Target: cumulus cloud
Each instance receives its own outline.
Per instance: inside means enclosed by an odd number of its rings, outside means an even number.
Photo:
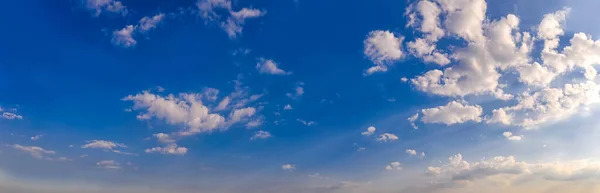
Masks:
[[[367,130],[361,133],[362,135],[369,136],[374,134],[376,130],[376,128],[372,126],[371,126],[367,128]]]
[[[402,165],[400,162],[392,162],[386,166],[385,169],[386,170],[390,171],[393,170],[402,170],[401,164]]]
[[[282,169],[286,171],[292,171],[296,169],[296,166],[292,164],[285,164],[281,166]]]
[[[415,156],[417,155],[417,151],[412,149],[406,149],[405,152],[410,155]]]
[[[364,46],[364,55],[377,65],[370,68],[365,71],[365,75],[370,75],[377,72],[383,72],[387,71],[388,67],[391,63],[400,59],[404,56],[402,49],[402,44],[404,37],[398,37],[392,33],[388,31],[377,30],[369,33],[367,37],[363,42]]]
[[[169,143],[171,144],[168,144],[164,147],[155,147],[148,149],[145,150],[146,153],[158,153],[162,154],[179,155],[184,155],[187,153],[188,149],[185,147],[178,147],[178,145],[174,143]]]
[[[478,105],[472,106],[464,104],[459,101],[452,101],[444,106],[440,106],[433,108],[425,109],[421,110],[422,117],[420,120],[425,123],[438,123],[443,124],[450,125],[458,123],[462,123],[470,121],[479,122],[481,121],[481,115],[483,112],[482,107]]]
[[[297,83],[297,85],[294,90],[294,93],[286,93],[286,96],[293,99],[297,98],[303,95],[304,93],[304,83],[300,82],[301,83]]]
[[[265,131],[258,131],[253,135],[255,136],[251,137],[251,140],[260,139],[266,139],[272,137],[272,136],[269,132]]]
[[[30,138],[30,139],[35,141],[36,140],[37,140],[43,137],[43,135],[36,135]]]
[[[140,20],[137,25],[129,25],[119,30],[114,31],[112,34],[112,42],[114,45],[127,48],[128,47],[132,47],[138,44],[134,37],[136,33],[146,34],[153,29],[164,20],[166,14],[160,13],[156,15],[151,17],[146,16],[141,19]]]
[[[386,142],[391,141],[395,141],[399,139],[395,134],[387,133],[385,133],[381,135],[377,138],[377,141]]]
[[[587,160],[579,160],[555,162],[529,163],[517,160],[514,156],[498,156],[491,158],[484,159],[474,162],[468,162],[464,160],[461,154],[457,154],[448,158],[448,163],[437,167],[430,166],[427,170],[428,174],[434,176],[440,180],[452,182],[456,182],[475,181],[484,179],[495,176],[503,176],[508,180],[518,180],[522,181],[530,179],[540,179],[554,181],[567,181],[591,179],[600,177],[600,164]],[[510,178],[506,176],[512,176],[515,178]]]
[[[199,16],[203,18],[207,23],[212,22],[218,22],[220,26],[228,35],[232,39],[236,38],[238,35],[242,34],[244,24],[247,19],[257,18],[265,15],[266,11],[261,10],[252,8],[243,8],[237,11],[233,10],[231,0],[199,0],[196,5],[199,11]],[[220,10],[224,10],[227,14],[221,14]]]
[[[259,73],[263,74],[280,75],[288,75],[292,73],[288,72],[287,72],[279,68],[277,62],[276,64],[273,60],[269,59],[260,58],[258,64],[257,62],[256,68],[259,72]]]
[[[16,113],[8,112],[1,112],[2,114],[1,118],[11,120],[17,119],[21,119],[24,118],[20,115],[14,114]]]
[[[284,106],[284,110],[292,110],[293,109],[291,105],[289,104],[288,104]]]
[[[169,134],[161,133],[156,133],[158,134],[153,134],[153,137],[157,139],[159,141],[157,142],[164,143],[174,143],[175,141],[176,140],[172,138]]]
[[[98,17],[101,13],[105,12],[118,13],[124,15],[128,14],[127,7],[122,4],[122,2],[114,0],[82,0],[85,5],[87,9],[94,11],[94,16]]]
[[[510,132],[504,132],[503,135],[507,140],[515,141],[519,141],[522,140],[523,136],[522,135],[518,136],[512,134],[514,133]]]

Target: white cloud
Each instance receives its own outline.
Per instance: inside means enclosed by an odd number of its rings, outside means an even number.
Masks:
[[[6,112],[2,112],[2,114],[1,118],[11,120],[17,119],[21,119],[24,118],[20,115],[14,114],[16,113]]]
[[[390,164],[385,167],[385,170],[391,171],[392,170],[402,170],[401,164],[402,165],[400,162],[391,162]]]
[[[161,133],[156,133],[158,134],[153,134],[153,138],[154,137],[159,141],[157,142],[164,143],[173,143],[175,142],[175,138],[174,140],[169,134]]]
[[[365,73],[365,75],[370,75],[376,72],[386,72],[389,64],[402,58],[404,54],[403,55],[402,48],[402,42],[405,37],[397,37],[392,33],[388,31],[377,30],[369,33],[367,37],[364,41],[364,52],[365,56],[369,58],[376,66],[369,68]]]
[[[123,47],[131,47],[136,46],[137,42],[133,37],[134,32],[136,28],[132,25],[127,25],[126,27],[120,30],[114,31],[112,35],[112,43],[115,45]]]
[[[433,108],[426,109],[420,110],[423,115],[421,119],[422,122],[427,123],[438,123],[443,124],[450,125],[458,123],[463,123],[468,121],[481,122],[481,115],[483,111],[481,106],[477,105],[471,106],[464,104],[458,101],[452,101],[445,105]]]
[[[405,152],[410,155],[415,156],[417,155],[417,151],[412,149],[406,149]]]
[[[286,171],[292,171],[296,169],[296,166],[292,164],[285,164],[281,166],[282,169]]]
[[[600,177],[600,164],[589,160],[560,161],[544,163],[529,163],[521,161],[517,161],[515,157],[511,156],[506,157],[502,156],[498,156],[470,163],[464,160],[461,154],[449,157],[447,164],[437,167],[428,167],[427,173],[436,176],[439,180],[443,180],[455,182],[474,181],[480,180],[495,176],[515,176],[510,178],[506,177],[509,180],[515,180],[524,181],[536,178],[553,181],[567,181],[591,179]]]
[[[266,139],[272,137],[272,136],[269,132],[265,131],[257,131],[251,139],[251,140],[258,139]]]
[[[123,5],[120,1],[112,0],[84,0],[82,1],[86,4],[85,6],[89,9],[94,11],[94,16],[98,16],[103,12],[107,11],[105,12],[119,13],[123,15],[126,15],[128,11],[127,10],[126,6]]]
[[[110,150],[120,147],[124,148],[128,147],[123,144],[117,143],[111,141],[99,140],[94,140],[90,141],[87,141],[89,142],[81,147],[84,148],[93,148]]]
[[[187,153],[188,149],[184,147],[178,147],[178,145],[174,143],[169,143],[171,144],[168,144],[164,147],[155,147],[148,149],[145,150],[146,153],[158,153],[162,154],[179,155],[184,155]]]
[[[514,133],[510,132],[504,132],[503,135],[506,139],[513,141],[518,141],[522,140],[523,136],[522,135],[518,136],[512,134]]]
[[[292,110],[293,109],[291,105],[289,104],[288,104],[284,106],[284,110]]]
[[[359,152],[364,151],[367,149],[364,147],[359,147],[357,150]]]
[[[40,159],[45,159],[46,157],[44,156],[48,155],[52,155],[56,154],[56,152],[51,150],[46,150],[43,148],[35,146],[24,146],[17,144],[15,144],[10,147],[14,147],[13,148],[23,152],[29,153],[32,157]]]
[[[297,83],[299,84],[295,87],[294,93],[286,93],[286,96],[293,99],[301,96],[304,94],[304,90],[303,85],[305,84],[301,83]]]
[[[376,129],[375,127],[371,126],[367,128],[367,131],[361,133],[362,135],[369,136],[375,133]]]
[[[395,141],[399,139],[395,134],[387,133],[385,133],[381,135],[377,138],[377,141],[381,141],[386,142],[391,141]]]
[[[43,135],[36,135],[30,138],[32,140],[37,140],[43,137]]]
[[[411,127],[414,129],[418,129],[418,127],[415,123],[415,121],[417,121],[419,117],[419,113],[417,113],[413,115],[407,119],[410,123]]]
[[[115,30],[112,34],[112,43],[117,46],[124,47],[126,48],[136,46],[137,42],[134,37],[135,33],[147,34],[151,30],[155,28],[159,24],[164,21],[166,14],[160,13],[156,15],[151,17],[146,16],[141,19],[140,20],[137,25],[129,25],[119,30]]]
[[[144,111],[137,118],[143,120],[154,118],[161,120],[165,120],[168,124],[177,125],[183,125],[187,128],[180,131],[180,135],[191,135],[204,132],[210,132],[216,129],[221,128],[226,125],[226,121],[223,116],[215,113],[210,113],[209,109],[205,106],[203,104],[198,94],[190,93],[183,93],[176,96],[171,94],[165,97],[144,91],[143,93],[128,96],[123,99],[125,101],[133,101],[134,105],[132,109]],[[239,111],[235,118],[241,119]]]
[[[97,166],[102,168],[109,169],[121,169],[121,165],[113,160],[104,160],[96,163]]]
[[[302,123],[302,124],[307,126],[311,126],[317,123],[313,121],[306,121],[301,119],[297,119],[298,122]]]
[[[233,39],[242,33],[244,24],[246,19],[257,18],[265,15],[267,13],[258,9],[250,8],[243,8],[235,12],[232,8],[232,4],[230,0],[199,0],[196,5],[199,11],[199,15],[208,23],[209,22],[220,21],[220,27]],[[225,10],[227,13],[227,17],[223,17],[215,10]],[[227,19],[220,19],[225,18]]]
[[[258,64],[257,62],[256,69],[262,74],[281,75],[287,75],[291,74],[290,72],[286,72],[278,67],[278,64],[273,61],[274,60],[268,59],[260,58]]]

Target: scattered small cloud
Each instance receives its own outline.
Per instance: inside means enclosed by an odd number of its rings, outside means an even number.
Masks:
[[[251,137],[251,140],[260,139],[264,139],[271,138],[272,136],[269,132],[265,131],[260,130],[262,131],[258,131],[253,135],[255,136]]]
[[[401,164],[402,165],[400,162],[391,162],[390,164],[385,167],[385,170],[391,171],[394,170],[402,170]]]
[[[508,132],[504,132],[503,135],[506,139],[513,141],[519,141],[523,139],[523,135],[517,136],[512,134],[514,133],[510,132],[506,131]]]
[[[44,136],[42,135],[36,135],[30,138],[32,140],[38,140]]]
[[[373,126],[371,126],[366,129],[368,130],[361,133],[361,134],[365,136],[369,136],[374,134],[376,132],[376,128]]]
[[[307,126],[311,126],[316,124],[316,122],[312,121],[306,121],[301,119],[297,119],[298,122],[302,123],[302,124]]]
[[[292,164],[285,164],[281,166],[282,169],[286,171],[294,171],[296,168],[296,166]]]
[[[379,136],[381,137],[377,138],[377,141],[386,142],[391,141],[395,141],[399,139],[395,134],[387,133],[385,133],[381,135]]]

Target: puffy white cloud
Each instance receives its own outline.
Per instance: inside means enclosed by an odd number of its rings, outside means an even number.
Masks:
[[[155,147],[148,149],[145,150],[146,153],[158,153],[162,154],[179,155],[184,155],[187,153],[188,149],[184,147],[178,147],[178,145],[174,143],[169,143],[171,144],[168,144],[164,147]]]
[[[289,104],[288,104],[284,106],[284,110],[292,110],[293,109],[291,105]]]
[[[24,118],[20,115],[14,114],[16,113],[8,112],[2,112],[2,114],[1,118],[11,120],[17,119],[21,119]]]
[[[376,72],[383,72],[387,71],[388,65],[392,62],[396,61],[402,58],[404,54],[402,50],[402,44],[404,37],[397,37],[392,33],[388,31],[377,30],[369,33],[367,37],[364,41],[364,55],[377,65],[368,69],[365,73],[365,75],[370,75]]]
[[[165,16],[165,14],[164,13],[160,13],[156,15],[151,17],[146,16],[141,19],[140,18],[139,24],[138,24],[136,29],[140,32],[143,33],[145,33],[151,30],[152,29],[156,28],[156,26],[164,20]],[[165,88],[157,90],[160,92],[164,91],[164,89]],[[161,88],[163,87],[158,87]]]
[[[376,129],[375,127],[371,126],[366,129],[368,130],[363,132],[360,134],[367,136],[369,136],[375,133]]]
[[[172,138],[169,134],[161,133],[156,133],[158,134],[153,134],[153,138],[154,137],[159,141],[157,142],[164,143],[174,143],[175,141],[176,140]]]
[[[212,22],[220,20],[220,27],[228,34],[231,39],[235,38],[242,33],[244,24],[246,19],[257,18],[262,16],[267,13],[258,9],[250,8],[243,8],[237,11],[233,10],[231,0],[199,0],[196,5],[199,11],[199,15],[207,22]],[[227,13],[227,17],[222,17],[216,10],[225,10]],[[227,18],[223,20],[220,18]]]
[[[282,169],[286,171],[292,171],[296,169],[296,166],[292,164],[285,164],[281,166]]]
[[[464,160],[461,154],[449,157],[447,164],[437,167],[428,167],[427,173],[436,176],[440,180],[445,180],[453,182],[475,181],[485,179],[489,177],[504,175],[507,180],[517,180],[522,181],[537,178],[553,181],[567,181],[591,179],[600,177],[600,164],[587,160],[578,160],[558,162],[540,163],[529,163],[521,161],[517,161],[515,157],[511,156],[498,156],[470,163]],[[509,178],[505,176],[516,176],[513,178]]]
[[[470,121],[479,122],[481,121],[481,115],[483,111],[481,106],[477,105],[471,106],[464,104],[458,101],[452,101],[444,106],[440,106],[433,108],[425,109],[421,110],[422,117],[420,120],[425,123],[438,123],[443,124],[450,125],[458,123],[462,123]]]
[[[180,132],[180,135],[191,135],[204,132],[210,132],[216,129],[221,128],[226,125],[226,121],[223,116],[215,113],[210,113],[209,109],[205,106],[203,104],[198,94],[190,93],[183,93],[176,96],[172,94],[165,97],[153,94],[147,91],[134,95],[129,95],[122,100],[127,101],[133,101],[134,103],[133,109],[144,111],[137,118],[142,120],[156,118],[161,120],[165,120],[168,124],[177,125],[183,125],[187,128]],[[241,118],[240,112],[236,113],[232,113],[232,117],[239,119]]]
[[[266,139],[272,137],[272,136],[269,132],[265,131],[258,131],[253,135],[255,136],[251,137],[251,140],[258,139]]]
[[[504,132],[503,135],[506,139],[513,141],[518,141],[522,140],[523,136],[522,135],[518,136],[512,134],[514,133],[510,132]]]
[[[111,141],[99,140],[93,140],[91,141],[87,141],[89,142],[81,147],[84,148],[93,148],[102,149],[111,150],[115,148],[121,147],[125,148],[128,147],[123,144],[117,143]]]
[[[30,138],[32,140],[37,140],[43,137],[43,135],[36,135]]]
[[[118,30],[114,31],[112,35],[112,43],[115,45],[123,47],[130,47],[134,46],[138,43],[137,42],[133,37],[134,32],[136,28],[132,25],[128,25],[120,30]]]
[[[137,42],[134,37],[135,33],[140,33],[145,34],[156,27],[160,23],[164,21],[165,15],[166,14],[160,13],[156,15],[151,17],[146,16],[142,18],[136,25],[129,25],[119,30],[115,30],[112,34],[112,43],[117,46],[124,47],[126,48],[136,46]]]
[[[417,151],[412,149],[406,149],[405,152],[410,155],[415,156],[417,155]]]
[[[93,11],[95,16],[99,16],[102,12],[108,11],[106,12],[119,13],[124,15],[128,13],[126,6],[123,5],[122,2],[114,0],[83,0],[84,3],[86,7],[87,8]]]
[[[116,162],[113,160],[103,160],[96,163],[96,166],[107,169],[121,169],[121,167],[120,163]]]
[[[385,133],[381,135],[377,138],[377,141],[387,142],[390,141],[395,141],[399,139],[395,134],[387,133]]]
[[[294,90],[294,93],[286,93],[286,96],[293,99],[301,96],[304,94],[304,89],[303,85],[305,84],[302,83],[298,83]]]
[[[291,74],[290,72],[286,72],[278,67],[278,64],[273,61],[274,60],[261,58],[260,57],[259,61],[256,66],[257,70],[262,74],[281,75],[287,75]]]
[[[401,163],[399,162],[392,162],[384,168],[386,169],[384,170],[402,170]]]
[[[228,95],[227,97],[223,98],[216,108],[215,107],[215,111],[219,111],[224,110],[229,106],[231,99]]]

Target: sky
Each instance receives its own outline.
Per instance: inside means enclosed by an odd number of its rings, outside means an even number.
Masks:
[[[600,129],[596,116],[600,116],[600,82],[596,66],[600,64],[600,21],[596,15],[599,2],[592,0],[358,0],[336,1],[297,0],[67,0],[55,1],[5,1],[0,13],[0,81],[0,193],[163,193],[170,192],[193,193],[365,193],[439,193],[502,192],[531,193],[600,192]]]

